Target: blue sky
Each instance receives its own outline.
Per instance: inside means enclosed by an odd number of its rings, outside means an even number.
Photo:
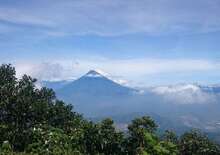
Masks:
[[[20,76],[25,73],[29,74],[42,80],[60,80],[78,77],[91,69],[98,69],[108,73],[111,76],[119,80],[126,79],[130,85],[139,86],[144,86],[181,83],[196,83],[209,84],[220,83],[220,0],[213,0],[209,1],[205,0],[142,0],[138,1],[130,0],[67,0],[63,1],[59,0],[6,0],[0,0],[0,59],[1,63],[11,63],[17,67],[17,74]]]

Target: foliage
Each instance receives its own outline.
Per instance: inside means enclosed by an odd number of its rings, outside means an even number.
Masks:
[[[68,135],[67,135],[60,129],[46,126],[35,127],[29,131],[29,144],[27,147],[26,152],[29,152],[41,154],[60,154],[64,153],[72,152],[71,144]]]
[[[187,155],[189,154],[198,155],[202,154],[207,155],[219,155],[220,153],[220,147],[216,144],[208,139],[208,137],[207,137],[199,131],[197,130],[193,130],[189,132],[187,132],[180,137],[179,148],[180,151],[182,155]]]
[[[164,155],[176,155],[178,151],[176,145],[171,142],[169,142],[161,141],[155,133],[157,126],[154,122],[150,117],[141,117],[143,118],[138,118],[132,121],[132,125],[131,123],[128,128],[130,133],[129,142],[128,148],[129,148],[128,152],[130,152],[132,154],[145,154]]]
[[[8,153],[12,152],[12,148],[9,142],[8,141],[4,141],[2,144],[0,152],[2,153],[0,154],[10,154]]]
[[[178,138],[176,134],[172,131],[166,130],[162,138],[164,141],[173,143],[174,144],[178,144]]]
[[[121,145],[123,140],[123,134],[120,132],[116,131],[116,130],[111,119],[106,119],[101,122],[97,124],[95,124],[91,122],[86,126],[85,133],[83,138],[85,149],[87,154],[96,154],[98,153],[115,155],[117,154],[121,154],[122,150],[121,151],[122,147]]]

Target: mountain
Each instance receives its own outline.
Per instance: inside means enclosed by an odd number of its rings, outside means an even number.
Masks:
[[[109,78],[95,70],[92,70],[87,73],[78,79],[73,81],[48,82],[44,82],[45,86],[55,89],[58,98],[63,100],[68,103],[74,105],[75,110],[90,118],[97,120],[97,118],[109,117],[113,117],[118,124],[122,126],[125,126],[129,120],[136,116],[147,114],[155,117],[161,128],[172,129],[179,133],[181,133],[191,128],[198,128],[204,131],[214,134],[220,132],[220,111],[219,113],[220,105],[220,85],[205,86],[196,84],[181,84],[165,86],[152,87],[140,90],[127,87],[115,82]]]
[[[70,97],[78,95],[89,95],[95,97],[99,96],[112,97],[128,95],[134,93],[136,90],[121,85],[109,79],[103,75],[97,72],[97,71],[92,70],[80,78],[70,83],[66,84],[61,88],[57,90],[58,95],[62,96],[64,95]]]
[[[104,110],[107,112],[112,112],[115,108],[117,105],[122,104],[121,98],[122,99],[127,99],[133,96],[138,92],[137,90],[124,86],[121,85],[111,80],[105,76],[98,72],[94,70],[90,70],[90,71],[78,79],[74,81],[64,84],[62,88],[56,89],[56,93],[59,98],[66,101],[67,102],[73,104],[77,110],[78,110],[86,115],[92,115],[97,114],[97,110],[101,114],[106,112],[102,111],[108,107],[108,111]]]

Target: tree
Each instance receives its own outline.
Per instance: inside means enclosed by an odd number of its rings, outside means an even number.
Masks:
[[[30,76],[24,75],[21,79],[17,79],[15,69],[10,65],[2,65],[0,68],[0,133],[2,133],[0,140],[1,144],[4,141],[9,141],[14,149],[14,150],[19,151],[23,151],[27,147],[28,143],[28,135],[29,129],[39,125],[46,125],[51,126],[62,129],[67,132],[80,127],[81,120],[83,120],[81,116],[73,111],[72,106],[68,105],[61,101],[57,100],[54,91],[50,89],[44,88],[37,89],[35,85],[36,79],[31,78]]]
[[[175,132],[168,130],[166,130],[162,138],[164,141],[173,143],[174,144],[178,144],[178,138],[176,134],[175,133]]]
[[[54,155],[67,154],[72,154],[75,152],[79,152],[73,148],[72,147],[70,139],[64,132],[62,129],[55,128],[48,126],[44,126],[46,125],[42,126],[38,126],[30,129],[29,134],[29,138],[28,145],[26,149],[26,152],[31,153],[40,154],[44,155],[45,154],[51,155],[50,154]]]
[[[220,153],[220,148],[218,145],[211,141],[203,134],[198,130],[192,130],[189,132],[187,132],[180,137],[180,141],[179,146],[180,154],[183,155],[202,155],[200,154],[209,155],[219,155]]]
[[[4,155],[11,154],[13,151],[11,146],[9,142],[10,141],[4,141],[2,144],[1,148],[0,146],[0,155]]]
[[[99,152],[106,154],[116,155],[121,154],[121,147],[123,139],[123,134],[121,132],[117,131],[116,131],[113,120],[112,120],[109,118],[104,120],[99,124],[100,131],[100,135],[101,151]]]
[[[160,141],[155,132],[157,128],[157,126],[155,122],[149,117],[145,117],[135,119],[132,122],[128,127],[130,136],[128,138],[128,147],[127,145],[128,150],[128,154],[138,154],[142,155],[146,154],[163,155],[176,155],[178,151],[176,145],[170,142],[168,142]]]
[[[101,146],[100,148],[100,143],[99,130],[98,126],[92,122],[90,122],[86,124],[84,128],[84,135],[82,141],[82,145],[84,146],[85,154],[91,155],[95,155],[99,153]]]
[[[145,144],[145,133],[154,133],[156,130],[157,126],[155,122],[149,117],[147,116],[143,116],[145,117],[134,119],[132,122],[128,127],[129,132],[130,136],[130,140],[132,147],[132,149],[140,147],[143,147]]]
[[[15,76],[15,68],[13,68],[10,64],[8,65],[3,64],[5,65],[0,66],[0,131],[1,135],[0,140],[0,144],[4,143],[3,142],[3,141],[7,141],[11,134],[11,128],[12,128],[9,123],[12,122],[11,116],[12,104],[15,100],[14,94],[15,94],[16,77]]]
[[[85,134],[83,138],[86,154],[92,154],[90,155],[101,154],[108,154],[115,155],[122,154],[122,147],[123,137],[123,133],[116,130],[114,124],[114,122],[110,119],[105,119],[99,123],[95,124],[91,122],[88,124],[87,125],[85,129]]]

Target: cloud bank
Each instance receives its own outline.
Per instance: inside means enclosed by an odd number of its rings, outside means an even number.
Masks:
[[[177,85],[163,86],[152,88],[152,90],[151,91],[156,94],[160,97],[166,102],[176,104],[204,104],[217,103],[218,99],[219,99],[219,95],[216,93],[205,92],[200,86],[193,84],[181,84]]]
[[[203,73],[206,77],[206,73],[210,71],[216,71],[220,69],[220,62],[214,62],[209,60],[193,59],[151,59],[147,58],[141,59],[127,59],[125,60],[101,58],[98,58],[93,58],[87,59],[83,58],[75,60],[58,60],[50,62],[38,63],[31,62],[29,63],[14,63],[17,71],[17,76],[20,77],[24,74],[28,74],[42,81],[55,81],[75,79],[78,78],[88,72],[89,70],[94,69],[100,73],[117,82],[124,85],[133,87],[137,86],[146,87],[143,83],[139,84],[139,80],[147,78],[149,76],[155,75],[160,77],[161,75],[166,74],[170,76],[181,73],[184,74],[192,74],[195,72],[199,72]],[[161,103],[178,104],[186,105],[193,104],[204,104],[217,103],[219,98],[219,94],[204,91],[199,85],[193,84],[177,84],[179,85],[161,86],[153,87],[146,89],[151,92],[157,96]],[[143,95],[146,93],[142,93]]]
[[[18,77],[25,73],[37,78],[40,80],[63,80],[74,79],[81,76],[87,72],[92,69],[98,69],[108,73],[110,78],[120,81],[127,80],[135,85],[141,80],[146,80],[147,77],[154,75],[159,76],[165,74],[171,76],[179,74],[186,74],[203,73],[203,76],[206,76],[206,73],[213,72],[217,72],[220,68],[220,62],[213,61],[209,60],[197,59],[152,59],[148,58],[138,59],[112,59],[102,58],[93,58],[89,59],[87,58],[83,58],[75,60],[59,60],[48,62],[40,63],[36,62],[24,63],[20,63],[18,62],[14,64],[16,66],[17,72]]]

